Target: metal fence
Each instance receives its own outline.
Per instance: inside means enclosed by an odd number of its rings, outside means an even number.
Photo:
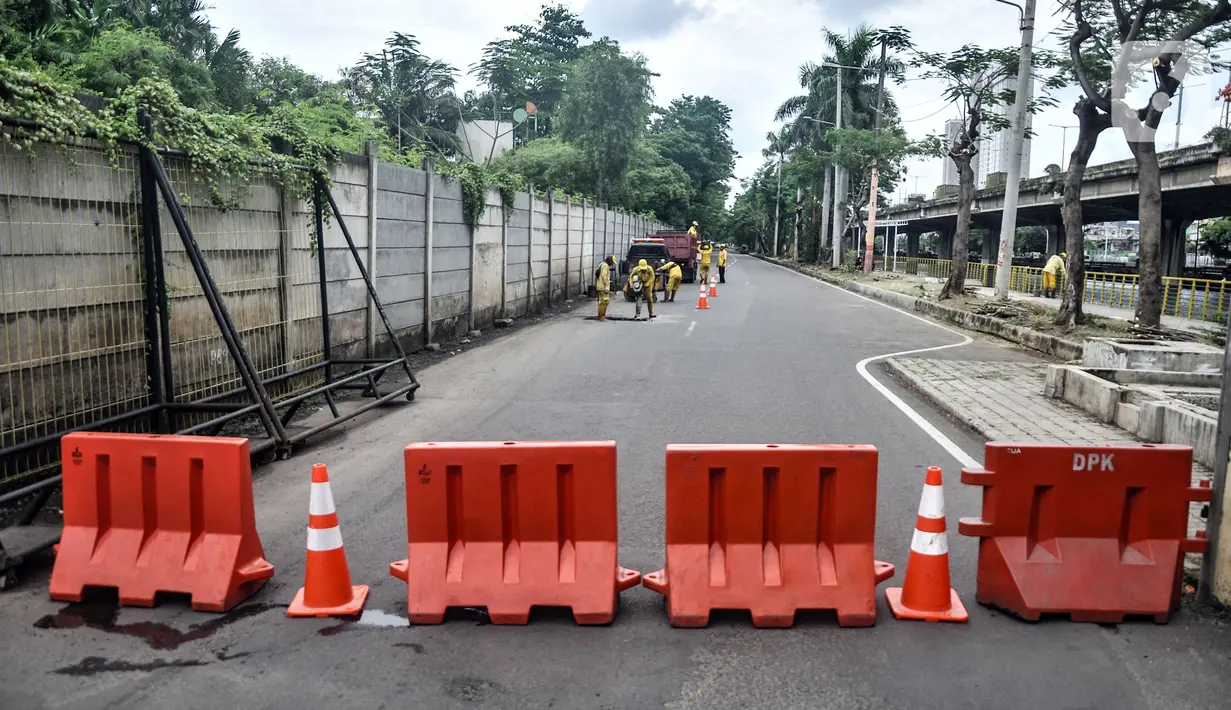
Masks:
[[[289,199],[272,174],[255,167],[251,183],[222,186],[237,199],[233,209],[216,209],[184,156],[162,157],[130,145],[107,150],[86,141],[66,146],[37,146],[27,153],[0,141],[0,196],[6,212],[0,227],[0,502],[45,490],[59,465],[59,436],[76,429],[215,435],[230,426],[244,426],[255,451],[288,448],[314,433],[401,395],[411,398],[418,385],[353,240],[321,175],[316,177],[315,203]],[[396,357],[341,359],[330,337],[328,271],[360,274]],[[320,396],[333,415],[322,424],[286,429],[304,402]],[[310,230],[321,234],[327,208],[346,243],[327,260]],[[361,390],[368,399],[341,412],[333,397],[343,389]],[[379,382],[395,365],[405,369],[407,381],[390,384]],[[243,422],[254,422],[265,438]]]
[[[4,202],[5,218],[0,224],[0,451],[29,441],[54,440],[59,433],[102,420],[126,416],[150,405],[150,391],[146,381],[146,344],[143,266],[146,254],[139,235],[142,209],[137,151],[121,149],[112,157],[86,143],[55,148],[40,145],[34,152],[20,151],[6,140],[0,143],[0,199]],[[58,466],[59,456],[54,446],[32,447],[25,458],[0,456],[0,484],[47,473]],[[143,422],[130,421],[126,428],[142,430]]]

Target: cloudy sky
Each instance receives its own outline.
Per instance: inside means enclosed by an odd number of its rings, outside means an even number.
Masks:
[[[1019,44],[1017,10],[989,0],[561,0],[581,15],[596,36],[611,35],[627,49],[645,53],[655,73],[656,100],[663,105],[680,94],[712,95],[732,107],[735,145],[741,156],[736,176],[749,177],[760,163],[765,133],[774,129],[773,112],[783,99],[799,92],[796,69],[802,62],[820,59],[824,52],[820,31],[823,26],[842,31],[864,22],[880,26],[901,25],[910,29],[921,48],[943,52],[967,43],[1005,47]],[[533,21],[543,0],[279,0],[216,0],[210,19],[220,30],[240,29],[244,45],[256,55],[286,56],[306,69],[330,78],[365,52],[377,50],[392,30],[416,34],[425,52],[459,68],[462,89],[475,84],[465,73],[489,40],[505,36],[504,26]],[[909,133],[916,138],[943,131],[944,121],[957,113],[940,98],[941,85],[916,79],[894,88]],[[1040,175],[1048,163],[1062,164],[1062,130],[1049,124],[1076,125],[1070,110],[1077,93],[1071,89],[1058,94],[1060,105],[1036,116],[1030,175]],[[1195,143],[1218,119],[1220,110],[1212,98],[1226,77],[1201,76],[1188,80],[1180,144]],[[941,179],[940,160],[912,162],[904,188],[928,193]],[[1039,0],[1035,46],[1056,46],[1055,38],[1047,34],[1061,23],[1057,0]],[[1104,133],[1092,163],[1131,158],[1120,133]],[[1157,144],[1170,149],[1175,137],[1175,108],[1167,113]],[[1068,130],[1069,150],[1076,131]]]

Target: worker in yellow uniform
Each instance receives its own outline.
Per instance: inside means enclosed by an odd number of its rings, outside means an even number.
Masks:
[[[694,220],[687,233],[691,236],[698,236],[698,223]]]
[[[607,321],[606,314],[610,301],[611,279],[612,268],[615,266],[615,256],[608,256],[600,265],[596,281],[596,289],[598,297],[598,315],[597,320],[602,321]]]
[[[1067,259],[1067,253],[1061,252],[1060,254],[1051,256],[1043,270],[1043,294],[1045,298],[1054,298],[1056,294],[1058,283],[1058,277],[1063,277],[1066,271],[1065,266],[1065,262]]]
[[[720,283],[725,284],[725,272],[728,256],[726,246],[726,244],[720,245],[720,250],[718,258],[719,278]]]
[[[702,242],[698,249],[698,253],[700,265],[700,281],[705,284],[708,280],[711,266],[713,246],[708,242]]]
[[[655,272],[645,259],[641,259],[636,267],[632,269],[624,288],[625,293],[632,295],[636,304],[634,320],[639,319],[641,311],[641,300],[644,299],[648,307],[649,319],[654,319],[653,304],[655,281]]]
[[[666,302],[674,302],[682,280],[683,273],[681,267],[672,260],[663,264],[658,270],[661,273],[666,273],[667,277],[667,283],[664,300]]]

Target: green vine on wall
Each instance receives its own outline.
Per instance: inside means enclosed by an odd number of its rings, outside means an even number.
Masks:
[[[261,173],[273,175],[291,199],[304,200],[314,208],[314,175],[319,175],[329,184],[328,164],[340,153],[335,148],[311,137],[290,106],[282,105],[261,117],[204,112],[184,105],[173,87],[165,81],[144,78],[126,89],[97,115],[88,109],[69,88],[57,84],[46,76],[0,64],[0,124],[11,129],[2,132],[3,140],[20,150],[29,151],[37,144],[71,145],[84,136],[100,141],[116,160],[120,140],[141,144],[154,151],[169,148],[185,151],[194,175],[203,180],[212,205],[222,210],[238,208],[249,194],[252,179]],[[137,119],[142,110],[150,117],[151,135],[146,136]],[[308,218],[313,251],[318,240],[313,217]],[[327,221],[331,213],[328,204],[322,206]],[[180,200],[188,203],[189,197],[183,193]],[[5,117],[25,119],[5,122]]]
[[[473,228],[478,225],[487,208],[487,194],[490,189],[497,189],[500,194],[506,222],[512,217],[516,194],[526,188],[523,178],[503,168],[493,168],[475,163],[456,165],[441,162],[438,166],[441,176],[459,181],[462,191],[463,215],[466,223]]]

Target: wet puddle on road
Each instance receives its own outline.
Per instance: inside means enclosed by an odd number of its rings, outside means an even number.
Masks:
[[[353,628],[364,627],[387,628],[410,627],[409,619],[405,616],[394,615],[380,610],[364,610],[358,618],[348,618],[335,625],[321,629],[317,632],[323,636],[332,636]]]
[[[121,607],[116,598],[112,596],[89,599],[81,602],[70,603],[57,613],[42,617],[32,624],[35,628],[47,630],[65,630],[85,627],[143,640],[152,648],[158,650],[173,650],[184,644],[209,637],[224,627],[280,606],[267,603],[255,603],[237,607],[224,614],[215,616],[203,622],[190,625],[187,630],[182,631],[166,624],[154,622],[117,623]]]

